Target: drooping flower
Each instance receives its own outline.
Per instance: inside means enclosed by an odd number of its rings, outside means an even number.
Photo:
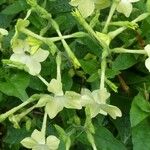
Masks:
[[[144,49],[147,53],[148,57],[145,61],[145,65],[146,67],[149,71],[150,73],[150,44],[149,44],[145,46]]]
[[[32,134],[31,137],[27,137],[22,140],[21,143],[23,146],[29,149],[36,150],[57,150],[59,146],[60,140],[56,137],[52,135],[51,135],[46,138],[45,139],[45,135],[41,132],[35,129]]]
[[[110,4],[110,0],[71,0],[70,5],[78,7],[79,10],[83,17],[86,18],[92,14],[94,12],[95,8],[98,9],[103,9],[109,6]]]
[[[86,89],[82,89],[81,93],[82,97],[81,99],[82,105],[82,106],[87,107],[89,108],[90,112],[92,118],[99,114],[99,113],[105,115],[109,114],[113,119],[116,119],[116,117],[121,117],[122,115],[122,114],[119,108],[115,106],[107,104],[106,102],[109,97],[110,97],[110,93],[107,92],[106,88],[105,88],[101,90],[100,89],[96,90],[95,89],[92,93],[90,90]]]
[[[132,3],[140,1],[138,0],[120,0],[120,1],[117,7],[117,11],[120,13],[122,13],[127,17],[129,17],[132,11],[133,5],[132,7]]]
[[[14,46],[13,44],[13,52],[15,52],[11,55],[10,60],[12,61],[21,63],[25,65],[27,67],[23,68],[32,75],[37,75],[39,74],[41,70],[41,66],[40,62],[42,62],[48,57],[49,53],[49,52],[40,48],[38,48],[34,54],[31,54],[30,51],[31,47],[29,45],[27,41],[23,40],[18,40],[17,43],[16,42]]]

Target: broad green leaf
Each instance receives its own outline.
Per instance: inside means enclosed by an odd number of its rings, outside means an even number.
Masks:
[[[12,76],[4,82],[0,81],[0,91],[5,94],[9,96],[14,96],[19,98],[23,101],[25,101],[28,97],[28,96],[25,90],[28,86],[29,82],[29,76],[27,74],[21,73],[17,73],[19,74],[12,74]]]
[[[7,15],[3,14],[0,13],[0,26],[1,28],[5,28],[9,26],[12,20],[12,17]]]
[[[21,146],[19,143],[21,140],[27,136],[31,135],[29,134],[31,133],[27,132],[25,128],[17,129],[16,129],[11,126],[10,125],[7,129],[7,133],[4,139],[4,141],[5,143],[10,145],[12,147],[14,144],[15,146],[19,144],[19,147]],[[19,150],[19,148],[18,149]]]
[[[112,65],[112,69],[115,70],[124,70],[129,68],[137,63],[137,61],[135,57],[133,56],[135,55],[125,54],[121,54],[119,55],[118,55],[116,59],[113,61]]]
[[[150,148],[150,143],[149,145],[150,141],[150,118],[146,118],[146,119],[142,121],[136,126],[132,128],[132,136],[133,150],[149,150]]]
[[[16,1],[12,4],[7,6],[1,13],[3,14],[10,15],[14,15],[22,11],[23,9],[24,11],[27,7],[27,5],[26,1],[25,1],[20,0]]]
[[[148,12],[149,11],[150,13],[150,0],[147,0],[146,7]]]
[[[99,127],[95,130],[95,134],[94,136],[95,140],[95,144],[96,144],[98,150],[126,150],[125,146],[114,137],[110,131],[105,128],[100,126],[101,127]]]
[[[87,61],[83,60],[80,60],[81,65],[85,73],[87,73],[91,75],[91,74],[95,73],[98,69],[98,65],[97,60],[93,60],[95,59],[91,60],[85,60]]]
[[[137,125],[146,118],[150,115],[150,103],[144,98],[142,94],[139,93],[133,100],[131,108],[130,115],[131,126],[133,127]]]

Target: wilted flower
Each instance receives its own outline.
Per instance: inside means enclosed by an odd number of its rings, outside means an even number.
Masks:
[[[107,92],[106,88],[105,88],[101,90],[100,89],[96,90],[95,89],[92,93],[90,90],[86,89],[82,89],[81,93],[82,97],[81,102],[82,102],[82,106],[88,107],[90,111],[91,116],[92,118],[96,116],[96,115],[100,113],[101,114],[105,115],[109,114],[113,119],[116,119],[116,117],[121,117],[122,115],[122,114],[119,108],[115,106],[107,104],[106,102],[109,97],[110,97],[110,93]]]
[[[124,14],[126,17],[129,17],[132,11],[132,7],[133,9],[132,4],[133,3],[138,1],[140,0],[120,0],[120,1],[117,7],[117,11]]]
[[[78,7],[79,10],[83,17],[86,18],[91,15],[94,11],[95,8],[99,9],[103,9],[109,6],[110,4],[110,0],[71,0],[70,5]]]
[[[18,40],[13,47],[13,52],[15,52],[11,55],[10,60],[24,64],[26,66],[25,69],[28,72],[32,75],[37,75],[39,74],[41,70],[41,66],[40,62],[42,62],[48,57],[49,53],[49,52],[40,48],[38,48],[34,54],[31,54],[30,50],[31,48],[28,43],[28,42],[24,40],[25,41],[21,40]]]
[[[25,147],[29,149],[36,150],[57,150],[59,146],[60,140],[56,137],[52,135],[48,136],[45,140],[45,135],[41,132],[35,129],[32,134],[31,137],[27,137],[21,141],[21,144]]]

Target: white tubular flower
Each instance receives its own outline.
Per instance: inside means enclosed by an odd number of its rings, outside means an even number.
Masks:
[[[99,114],[99,113],[105,115],[109,114],[113,119],[116,119],[116,117],[121,117],[122,115],[122,114],[119,108],[115,106],[107,104],[106,101],[110,96],[110,93],[107,92],[106,88],[102,89],[104,90],[97,89],[99,90],[94,90],[92,93],[90,90],[86,89],[82,89],[81,93],[82,97],[81,100],[82,106],[88,107],[90,111],[91,115],[92,118]]]
[[[144,47],[144,48],[147,53],[148,57],[145,61],[145,65],[149,72],[150,72],[150,44],[149,44]]]
[[[41,70],[41,66],[40,62],[43,62],[48,57],[49,53],[49,52],[40,48],[38,49],[37,50],[34,54],[31,54],[30,51],[31,48],[27,42],[28,41],[18,40],[18,41],[13,47],[13,52],[15,52],[11,55],[10,60],[13,61],[21,63],[25,65],[25,67],[26,65],[25,70],[30,73],[29,74],[33,75],[37,75],[39,74]]]
[[[59,81],[55,79],[52,79],[48,87],[48,91],[53,93],[54,95],[53,97],[49,95],[48,97],[47,95],[47,103],[45,109],[45,110],[51,119],[53,119],[59,112],[63,110],[64,106],[65,108],[74,109],[80,109],[82,108],[80,100],[81,98],[80,94],[76,93],[77,92],[69,91],[65,92],[65,95],[64,92],[62,90],[62,83]]]
[[[110,4],[110,0],[71,0],[70,5],[78,7],[79,10],[83,17],[86,18],[91,15],[94,11],[95,8],[99,9],[103,9],[109,6]]]
[[[31,137],[28,137],[22,140],[21,143],[23,146],[29,149],[36,150],[57,150],[59,146],[60,140],[56,137],[52,135],[48,136],[45,140],[45,137],[43,133],[35,129],[32,134]]]
[[[132,7],[133,9],[132,4],[132,3],[140,1],[138,0],[120,0],[120,1],[117,7],[117,11],[120,13],[122,13],[127,17],[129,17],[132,11]]]

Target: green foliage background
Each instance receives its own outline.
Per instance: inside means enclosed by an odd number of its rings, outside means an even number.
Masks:
[[[109,116],[105,117],[100,115],[93,119],[93,123],[96,131],[94,137],[98,150],[150,150],[150,105],[149,101],[150,83],[150,74],[145,67],[144,63],[146,56],[142,56],[130,54],[115,54],[109,59],[111,68],[106,71],[107,78],[109,79],[118,86],[118,93],[110,90],[111,94],[110,103],[117,106],[121,109],[123,116],[113,121]],[[82,68],[75,70],[68,60],[66,53],[62,53],[64,54],[62,73],[63,90],[73,90],[79,93],[82,87],[87,87],[92,90],[99,88],[99,76],[101,56],[101,50],[98,44],[89,37],[85,38],[69,39],[67,42],[74,52],[77,57],[80,61]],[[23,71],[8,67],[1,62],[0,65],[0,113],[3,113],[24,101],[30,96],[35,93],[41,93],[46,92],[46,86],[37,78],[29,75]],[[18,18],[24,18],[29,7],[25,0],[0,0],[0,27],[9,30],[9,35],[3,39],[3,49],[0,53],[0,59],[8,59],[12,53],[10,45],[10,41],[14,33],[14,27]],[[15,129],[11,123],[7,120],[0,124],[0,146],[2,150],[17,150],[22,149],[20,142],[23,138],[30,135],[34,128],[40,128],[42,123],[43,109],[37,109],[28,115],[32,120],[32,125],[30,130],[26,130],[24,122],[21,125],[21,129]],[[63,35],[73,33],[77,31],[85,31],[78,23],[71,14],[72,9],[67,0],[47,0],[45,8],[51,13],[59,25]],[[147,18],[139,23],[139,31],[128,29],[115,39],[111,44],[112,47],[118,47],[124,44],[131,49],[141,49],[140,37],[144,41],[144,45],[150,43],[150,17]],[[77,114],[84,123],[85,116],[84,111],[75,111],[64,109],[56,118],[48,121],[48,133],[58,135],[58,133],[54,127],[54,123],[60,126],[66,131],[70,131],[75,121],[74,115]],[[72,145],[71,149],[91,150],[90,144],[87,139],[84,130],[79,129],[72,138]],[[42,63],[42,75],[45,79],[49,80],[56,76],[56,70],[55,57],[51,55],[46,62]],[[29,18],[30,24],[29,28],[37,34],[45,26],[46,22],[35,13],[32,13]],[[146,11],[146,0],[140,0],[140,2],[134,4],[134,11],[128,20],[130,21]],[[104,9],[94,29],[98,31],[102,28],[102,22],[107,16],[109,9]],[[51,27],[45,35],[47,37],[53,37],[57,36],[54,30]],[[116,13],[113,19],[117,16],[117,20],[127,20],[124,16],[118,13]],[[65,149],[63,141],[61,139],[61,146],[58,148],[61,150]],[[56,42],[57,46],[63,51],[64,51],[60,42]],[[44,8],[44,1],[40,0],[39,2]],[[119,75],[123,80],[119,80]]]

